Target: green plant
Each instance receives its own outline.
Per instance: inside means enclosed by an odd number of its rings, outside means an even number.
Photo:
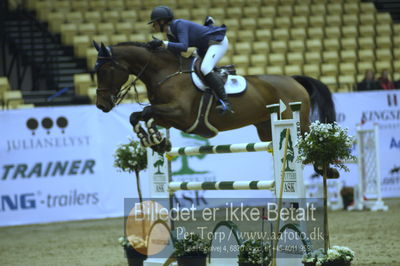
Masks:
[[[325,253],[324,249],[318,249],[309,254],[305,254],[303,258],[303,263],[315,263],[316,266],[322,266],[326,264],[328,264],[332,262],[340,262],[344,264],[348,262],[351,262],[354,258],[354,252],[350,249],[348,247],[338,246],[333,246],[332,248],[328,249],[327,253]]]
[[[193,256],[207,256],[210,250],[210,241],[201,238],[198,234],[192,233],[182,239],[176,240],[174,244],[175,251],[175,255],[178,259],[180,257]]]
[[[348,130],[340,127],[335,121],[333,124],[326,124],[315,121],[310,126],[310,131],[304,134],[304,136],[299,138],[297,145],[299,150],[299,155],[298,160],[304,164],[314,164],[322,166],[327,163],[335,166],[346,171],[349,169],[344,165],[344,161],[356,159],[351,154],[351,150],[354,139],[355,138],[348,135]]]
[[[269,263],[272,259],[271,248],[270,244],[265,242],[260,239],[255,240],[253,239],[248,239],[250,240],[246,240],[240,245],[238,258],[240,262],[244,263],[263,264],[268,265]]]

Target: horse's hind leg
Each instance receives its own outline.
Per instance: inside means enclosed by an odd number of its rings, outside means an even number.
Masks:
[[[148,147],[151,145],[149,136],[147,133],[140,124],[140,120],[142,120],[142,112],[133,112],[130,116],[130,122],[133,127],[134,132],[135,132],[140,140],[142,146],[144,147]]]
[[[272,139],[271,125],[271,121],[269,120],[265,120],[267,121],[264,121],[253,125],[256,127],[259,138],[262,141],[271,141]]]

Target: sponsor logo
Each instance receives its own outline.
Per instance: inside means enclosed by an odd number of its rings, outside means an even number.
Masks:
[[[395,94],[387,94],[387,105],[390,106],[398,106],[397,95]]]
[[[390,141],[390,145],[389,148],[392,149],[400,149],[400,139],[396,140],[393,136]]]
[[[389,171],[389,173],[383,177],[382,184],[382,189],[387,192],[393,192],[398,193],[398,191],[400,187],[400,166],[394,165]]]
[[[65,129],[68,124],[68,119],[62,116],[56,119],[55,123],[52,119],[48,117],[46,117],[42,119],[40,124],[46,132],[48,134],[50,134],[51,130],[55,124],[56,124],[59,129],[61,129],[61,133],[63,134],[65,133]],[[39,127],[39,121],[35,118],[29,118],[26,123],[27,128],[32,131],[32,135],[36,135],[36,131]]]
[[[76,189],[74,189],[64,194],[45,194],[43,195],[41,191],[35,193],[33,192],[18,194],[10,194],[0,195],[0,212],[4,212],[21,211],[29,210],[41,208],[46,208],[69,207],[74,206],[97,205],[99,202],[99,197],[97,192],[80,192]]]

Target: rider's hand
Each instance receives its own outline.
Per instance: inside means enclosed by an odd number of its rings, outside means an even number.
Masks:
[[[149,41],[148,44],[149,48],[151,49],[155,49],[164,45],[164,42],[161,40],[154,37],[153,36],[153,40]]]

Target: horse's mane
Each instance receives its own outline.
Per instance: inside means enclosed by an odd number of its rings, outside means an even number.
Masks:
[[[132,41],[128,42],[122,42],[115,45],[113,46],[135,46],[140,47],[149,48],[148,44],[145,42],[135,42]]]

